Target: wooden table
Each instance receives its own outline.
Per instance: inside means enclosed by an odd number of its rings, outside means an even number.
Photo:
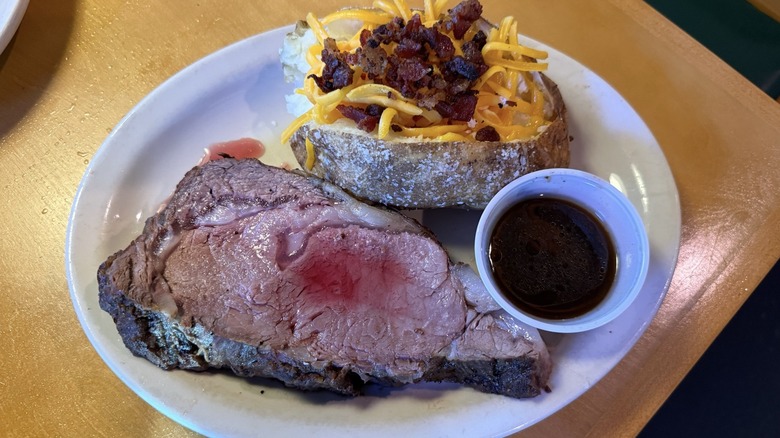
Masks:
[[[0,240],[0,338],[4,343],[0,361],[0,420],[4,436],[182,436],[193,434],[153,409],[121,383],[97,355],[81,329],[70,301],[64,270],[64,238],[69,210],[78,184],[91,156],[122,116],[162,81],[199,58],[245,37],[294,22],[310,9],[320,15],[346,4],[343,0],[260,2],[217,0],[151,2],[136,0],[32,1],[16,36],[0,58]],[[626,0],[550,2],[535,0],[504,2],[484,0],[487,16],[495,21],[506,14],[525,18],[521,31],[572,56],[607,80],[637,109],[660,143],[678,184],[682,209],[682,239],[679,260],[669,293],[652,325],[627,357],[597,385],[561,411],[522,433],[528,436],[634,435],[639,432],[766,274],[780,253],[780,106],[643,2]]]

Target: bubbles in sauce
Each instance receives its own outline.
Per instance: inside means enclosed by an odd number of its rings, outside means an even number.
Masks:
[[[601,222],[589,212],[568,201],[552,198],[533,198],[521,202],[511,208],[500,218],[493,231],[490,242],[489,256],[494,278],[509,300],[524,311],[544,318],[559,319],[574,317],[586,313],[603,300],[613,283],[616,269],[616,256],[613,243]]]

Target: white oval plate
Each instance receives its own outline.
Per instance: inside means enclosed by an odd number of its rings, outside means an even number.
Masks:
[[[661,148],[639,116],[615,90],[585,67],[560,52],[530,40],[528,44],[549,50],[549,76],[558,83],[569,108],[574,166],[610,180],[630,198],[642,216],[650,238],[652,254],[648,279],[639,297],[621,317],[594,331],[568,335],[543,333],[554,361],[550,392],[533,399],[519,400],[482,393],[456,385],[422,384],[393,389],[373,388],[366,397],[346,398],[324,392],[304,393],[265,379],[242,379],[223,373],[201,373],[162,370],[130,354],[124,346],[109,315],[98,307],[96,273],[99,264],[110,254],[126,247],[141,231],[144,219],[153,214],[189,168],[197,163],[206,145],[247,136],[262,140],[269,150],[263,161],[294,163],[290,150],[279,145],[279,133],[293,119],[286,114],[283,96],[294,88],[284,82],[277,52],[289,27],[251,37],[208,56],[175,75],[140,102],[115,128],[89,164],[73,203],[66,236],[66,268],[73,305],[86,334],[108,366],[142,398],[175,421],[206,435],[241,436],[286,434],[328,436],[355,434],[378,436],[496,436],[518,431],[556,412],[590,388],[627,353],[652,320],[668,288],[679,250],[680,214],[677,189]],[[438,234],[455,259],[473,263],[472,243],[479,213],[454,210],[430,210],[414,213]]]
[[[28,0],[2,0],[0,3],[0,53],[2,53],[14,35],[21,21],[28,6]]]

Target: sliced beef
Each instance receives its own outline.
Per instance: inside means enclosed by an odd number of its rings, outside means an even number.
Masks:
[[[497,310],[471,268],[451,264],[445,251],[421,225],[397,213],[363,204],[323,181],[264,165],[256,160],[219,159],[193,169],[182,179],[167,205],[146,222],[143,232],[125,249],[109,257],[98,269],[100,306],[113,317],[123,341],[132,352],[165,369],[178,368],[196,370],[227,368],[239,375],[272,377],[300,389],[326,389],[355,396],[367,381],[395,385],[427,380],[460,382],[484,391],[518,397],[536,396],[546,385],[550,370],[548,353],[537,333]]]

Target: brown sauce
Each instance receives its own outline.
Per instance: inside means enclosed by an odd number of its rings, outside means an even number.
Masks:
[[[508,210],[499,220],[492,233],[489,251],[490,260],[494,278],[509,300],[524,311],[545,318],[558,319],[574,317],[586,313],[602,301],[614,281],[616,265],[616,256],[613,244],[601,222],[589,212],[568,201],[552,198],[533,198],[519,203]]]

